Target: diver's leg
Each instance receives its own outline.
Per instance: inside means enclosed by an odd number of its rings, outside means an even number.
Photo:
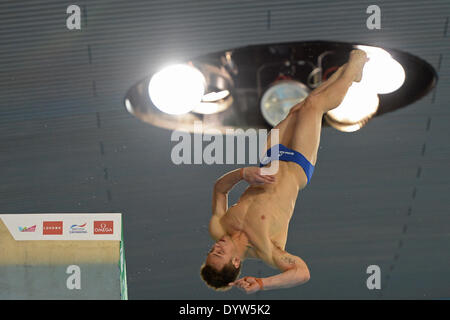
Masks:
[[[345,63],[345,64],[341,66],[326,80],[322,83],[310,93],[310,95],[314,95],[320,93],[338,78],[340,77],[340,76],[346,68],[347,67],[347,63]]]
[[[340,73],[319,92],[308,96],[305,100],[305,105],[290,114],[291,120],[290,125],[286,131],[284,141],[290,137],[290,141],[286,146],[303,154],[312,165],[315,165],[317,158],[317,153],[319,146],[322,121],[323,114],[335,108],[340,105],[346,94],[348,89],[354,81],[360,81],[364,65],[367,60],[365,52],[358,50],[352,51],[348,64],[344,65]]]
[[[271,141],[272,132],[269,134],[265,150],[277,143],[280,143],[301,153],[314,165],[316,161],[316,157],[319,143],[322,119],[325,110],[334,108],[340,104],[352,82],[352,78],[345,72],[348,66],[344,65],[330,77],[330,78],[314,91],[305,99],[291,109],[287,117],[277,125],[274,129],[279,129],[279,137],[278,141]],[[335,94],[334,99],[328,95]]]
[[[290,138],[289,134],[285,134],[287,130],[291,117],[289,117],[290,114],[298,110],[305,104],[305,99],[298,103],[293,107],[290,110],[287,116],[276,126],[272,129],[279,129],[279,142],[277,143],[287,144]],[[318,87],[311,92],[309,96],[317,94],[321,92],[337,79],[343,72],[347,65],[347,63],[341,66],[325,81]],[[270,143],[270,132],[269,134],[267,144],[267,146],[272,146],[277,142]],[[267,149],[269,148],[264,148]]]
[[[313,96],[321,92],[325,89],[337,79],[338,79],[343,72],[347,65],[347,63],[338,68],[327,80],[320,84],[320,86],[314,89],[308,96]],[[301,102],[291,108],[286,119],[291,113],[295,112],[302,107],[303,104]]]
[[[342,66],[339,74],[334,77],[333,81],[322,88],[319,87],[317,92],[313,91],[310,95],[315,100],[314,104],[325,113],[339,106],[342,102],[349,88],[353,82],[359,82],[361,81],[363,69],[365,64],[368,60],[367,55],[363,50],[353,50],[350,54],[350,58],[348,62]]]
[[[266,146],[264,149],[265,151],[276,144],[280,143],[284,145],[287,145],[291,139],[293,133],[291,133],[295,120],[290,116],[290,112],[281,122],[270,131],[267,137]],[[273,135],[273,130],[278,130],[278,139],[271,139]],[[305,99],[299,103],[294,107],[298,109],[306,103]]]

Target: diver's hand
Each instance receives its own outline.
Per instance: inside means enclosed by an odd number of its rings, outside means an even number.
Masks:
[[[275,182],[275,175],[265,175],[261,174],[261,168],[257,167],[244,167],[242,175],[244,180],[250,184],[253,185],[253,184],[258,185],[264,184],[266,183],[271,184]]]
[[[234,286],[242,290],[248,294],[254,293],[263,289],[262,285],[262,281],[261,278],[257,278],[249,276],[245,277],[230,283],[228,284]]]

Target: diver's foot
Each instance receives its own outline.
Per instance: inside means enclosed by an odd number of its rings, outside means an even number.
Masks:
[[[367,53],[362,50],[358,49],[356,50],[352,50],[350,54],[349,64],[349,68],[353,69],[355,75],[353,79],[354,82],[360,82],[362,78],[363,71],[365,63],[370,60],[369,59],[366,54]]]

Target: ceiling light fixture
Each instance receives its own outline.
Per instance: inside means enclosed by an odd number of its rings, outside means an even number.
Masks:
[[[364,44],[324,41],[298,42],[254,45],[206,54],[160,70],[133,85],[127,93],[124,102],[126,109],[141,120],[166,129],[194,132],[194,123],[202,122],[203,128],[213,128],[226,134],[227,129],[270,129],[277,125],[288,113],[293,106],[301,101],[342,65],[347,62],[351,51],[357,48],[366,51],[370,59],[364,67],[361,83],[353,83],[341,105],[324,115],[322,124],[346,132],[351,132],[361,129],[370,119],[406,106],[427,95],[437,83],[437,74],[431,65],[418,57],[402,51],[377,47]]]

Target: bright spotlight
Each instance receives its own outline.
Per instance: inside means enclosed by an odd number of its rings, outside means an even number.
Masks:
[[[334,121],[345,124],[355,124],[366,120],[372,117],[377,111],[379,104],[379,99],[377,94],[360,83],[353,83],[348,90],[347,93],[342,102],[338,107],[327,112],[327,115]]]
[[[184,64],[177,64],[165,68],[153,75],[149,83],[148,90],[150,98],[154,105],[161,111],[169,114],[178,115],[187,113],[194,109],[200,103],[205,92],[206,81],[202,73],[197,69],[191,66]]]
[[[405,80],[405,71],[401,64],[396,61],[388,52],[380,48],[361,45],[358,45],[357,48],[365,51],[370,59],[364,66],[362,79],[360,83],[365,86],[380,94],[386,94],[395,91],[401,87]]]

